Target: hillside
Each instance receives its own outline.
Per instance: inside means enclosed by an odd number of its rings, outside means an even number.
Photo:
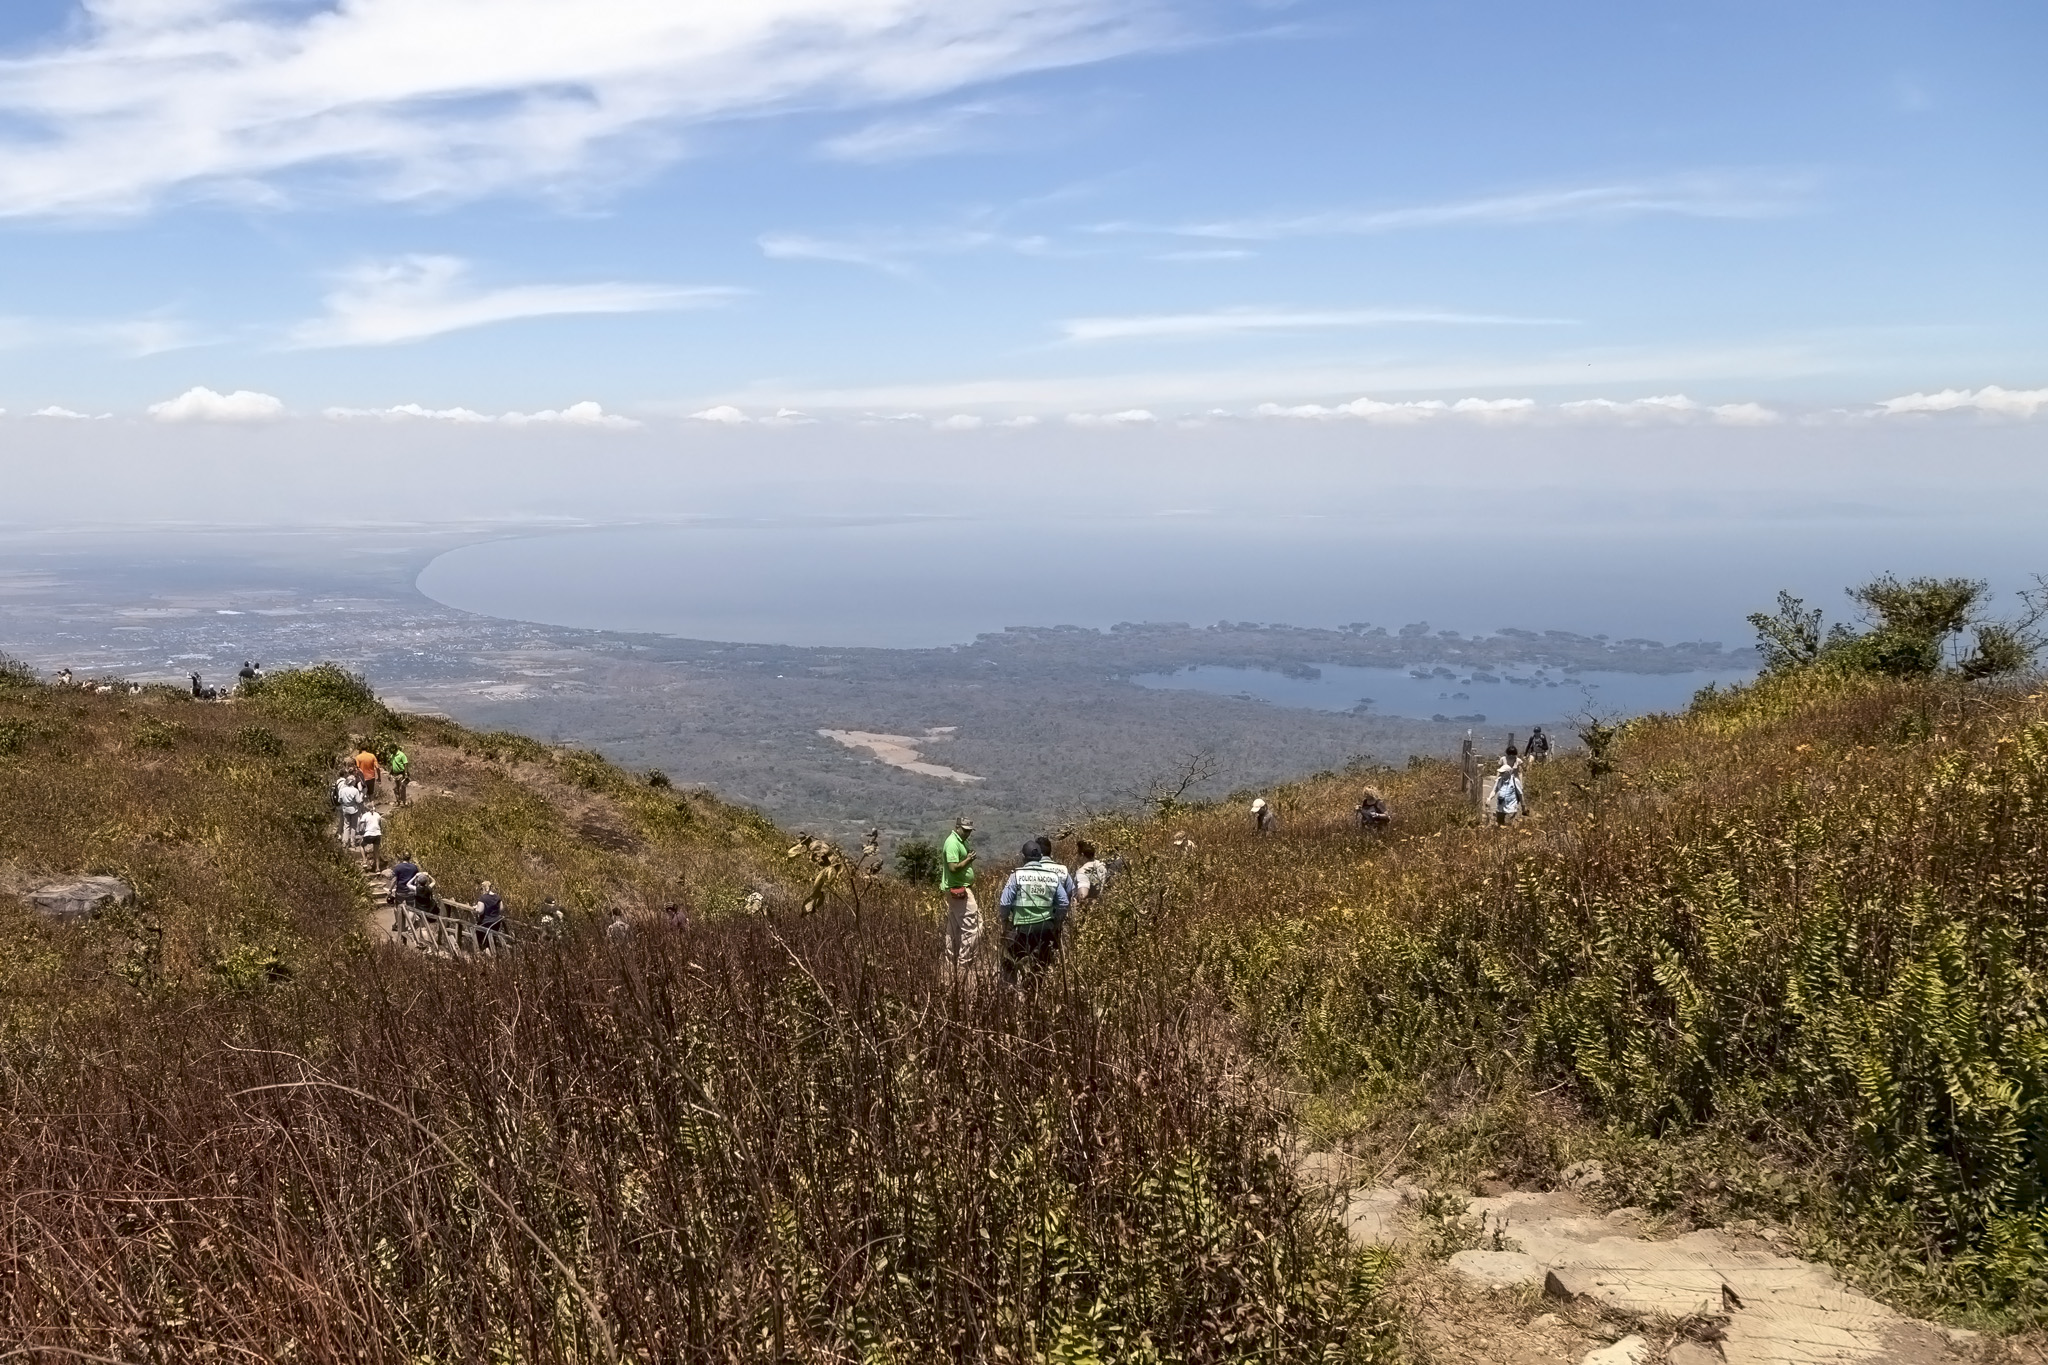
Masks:
[[[2022,1333],[2048,1315],[2048,1004],[2042,997],[2048,894],[2048,696],[2017,686],[1794,673],[1631,725],[1532,770],[1529,814],[1505,829],[1481,820],[1448,762],[1323,774],[1273,791],[1278,831],[1253,831],[1248,799],[1097,818],[1078,831],[1128,860],[1111,897],[1082,920],[1062,971],[1030,997],[939,972],[935,895],[885,876],[842,878],[816,915],[798,910],[811,867],[766,820],[708,797],[655,787],[589,754],[391,713],[338,670],[311,670],[224,705],[178,695],[0,686],[0,863],[13,885],[95,871],[129,878],[140,902],[87,924],[52,924],[5,898],[7,1009],[0,1041],[0,1167],[26,1213],[0,1230],[0,1341],[136,1360],[191,1358],[200,1342],[263,1359],[1479,1360],[1544,1306],[1494,1294],[1465,1348],[1447,1344],[1432,1258],[1471,1241],[1455,1214],[1469,1195],[1562,1187],[1684,1227],[1762,1226],[1898,1308],[1951,1323]],[[547,895],[572,908],[570,932],[488,960],[442,960],[378,941],[382,914],[332,835],[325,783],[350,739],[404,742],[419,778],[386,843],[413,849],[452,895],[492,878],[522,919]],[[1403,1259],[1347,1246],[1298,1159],[1309,1148],[1422,1189],[1435,1240]],[[1360,832],[1351,815],[1367,782],[1389,797],[1393,827]],[[611,907],[632,913],[630,936],[601,932]]]
[[[1532,769],[1530,813],[1504,830],[1476,816],[1450,764],[1324,775],[1275,792],[1279,832],[1254,834],[1248,799],[1095,829],[1096,838],[1135,853],[1114,934],[1153,943],[1165,925],[1188,973],[1225,998],[1245,1044],[1310,1096],[1301,1120],[1318,1141],[1436,1186],[1552,1188],[1574,1162],[1597,1161],[1607,1204],[1641,1206],[1689,1226],[1763,1219],[1900,1305],[1985,1326],[2039,1322],[2048,1307],[2048,692],[1945,681],[1797,674],[1699,700],[1685,716],[1643,718],[1608,735],[1600,773],[1583,751]],[[1397,812],[1390,836],[1357,832],[1352,811],[1369,780]]]

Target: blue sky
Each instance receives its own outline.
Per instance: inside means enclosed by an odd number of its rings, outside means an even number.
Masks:
[[[2006,422],[2048,414],[2048,84],[2040,78],[2048,11],[2018,3],[1372,3],[1086,0],[11,0],[0,22],[0,408],[97,416],[269,420],[408,411],[618,425],[917,414],[920,422],[1174,422],[1212,413],[1323,421],[1667,420],[1749,426],[1903,406]]]

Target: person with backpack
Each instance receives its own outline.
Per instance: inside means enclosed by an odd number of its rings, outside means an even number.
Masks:
[[[1256,833],[1263,835],[1273,832],[1276,826],[1276,819],[1273,807],[1262,796],[1251,803]]]
[[[1025,861],[1008,877],[998,902],[1004,930],[1001,957],[1001,977],[1006,985],[1022,988],[1034,981],[1055,963],[1065,919],[1071,907],[1069,874],[1064,866],[1051,858],[1045,840],[1034,840],[1021,850]]]
[[[408,791],[410,783],[409,768],[409,758],[401,747],[394,747],[388,765],[389,769],[393,776],[394,794],[397,806],[403,807],[408,804]]]
[[[477,905],[476,940],[479,951],[495,951],[506,944],[505,930],[506,918],[502,898],[491,882],[486,881],[480,884],[480,896]]]
[[[1361,830],[1373,831],[1385,829],[1391,822],[1392,815],[1382,794],[1375,788],[1368,787],[1363,792],[1357,810],[1358,823]]]
[[[1088,840],[1077,840],[1077,854],[1083,861],[1073,876],[1076,897],[1075,908],[1101,900],[1111,877],[1109,867],[1099,858],[1096,846]]]
[[[391,872],[394,907],[393,933],[400,935],[408,933],[412,927],[414,896],[414,880],[422,871],[409,852],[401,852]]]
[[[1546,762],[1552,743],[1540,725],[1534,727],[1526,743],[1525,756],[1528,761],[1538,763]]]
[[[970,966],[982,932],[982,920],[972,887],[975,876],[976,855],[971,846],[974,825],[968,817],[960,815],[943,843],[940,884],[946,899],[946,926],[945,959],[952,968],[960,970]]]

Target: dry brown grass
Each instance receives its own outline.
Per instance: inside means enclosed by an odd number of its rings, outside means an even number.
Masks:
[[[0,1173],[11,1215],[0,1223],[0,1353],[142,1362],[221,1358],[321,1361],[889,1360],[1379,1360],[1388,1343],[1372,1266],[1353,1260],[1281,1161],[1280,1118],[1200,991],[1150,973],[1068,974],[1030,997],[942,976],[921,888],[875,884],[856,919],[841,898],[815,916],[737,913],[744,889],[789,890],[782,835],[750,813],[640,783],[592,756],[294,695],[217,705],[16,688],[1,691],[0,798],[25,814],[1,827],[0,856],[25,875],[111,871],[140,888],[139,911],[87,925],[45,926],[9,902],[8,1016],[0,1033]],[[399,730],[418,773],[414,805],[391,820],[388,848],[410,845],[453,895],[488,876],[526,913],[543,894],[580,907],[692,905],[696,924],[679,932],[654,917],[620,943],[585,916],[564,936],[486,960],[444,961],[369,942],[362,879],[334,842],[325,788],[345,741]]]

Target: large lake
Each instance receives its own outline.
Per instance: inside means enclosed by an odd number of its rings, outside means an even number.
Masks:
[[[1712,640],[1736,649],[1752,639],[1744,618],[1787,587],[1841,617],[1844,587],[1882,572],[1984,575],[2008,596],[2035,567],[2032,539],[2006,520],[1993,527],[1866,518],[1823,521],[1549,524],[1535,519],[1508,527],[1361,517],[1100,517],[1053,492],[1021,488],[1015,507],[950,521],[726,522],[514,536],[460,548],[435,559],[417,579],[421,591],[444,604],[502,618],[715,640],[802,645],[934,647],[1015,625],[1108,626],[1120,621],[1249,621],[1331,627],[1361,621],[1394,629],[1415,621],[1476,634],[1511,626],[1666,641]]]
[[[1710,683],[1725,685],[1750,680],[1749,671],[1665,674],[1517,667],[1489,672],[1427,664],[1398,669],[1322,665],[1313,678],[1299,673],[1235,667],[1203,666],[1133,677],[1140,686],[1239,696],[1283,706],[1507,726],[1562,722],[1576,715],[1616,716],[1683,709],[1698,689]]]

